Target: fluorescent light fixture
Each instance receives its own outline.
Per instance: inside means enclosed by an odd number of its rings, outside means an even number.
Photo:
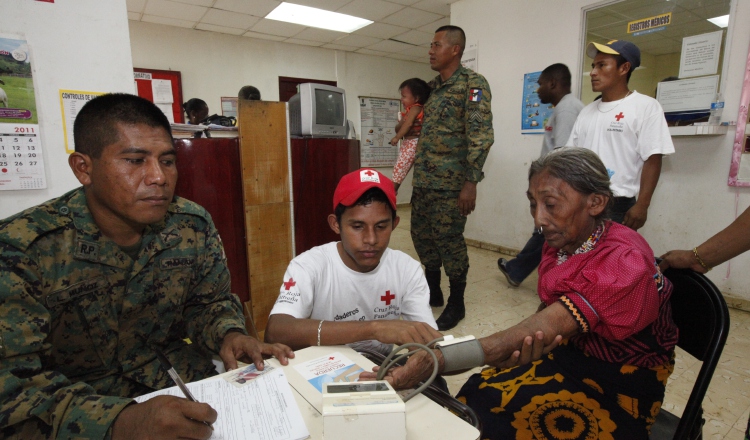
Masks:
[[[372,21],[348,15],[290,3],[283,2],[264,18],[280,21],[287,22],[313,27],[349,33],[364,27],[372,23]]]
[[[710,22],[721,28],[725,28],[728,27],[729,17],[729,15],[723,15],[725,16],[720,16],[712,18],[706,19]]]

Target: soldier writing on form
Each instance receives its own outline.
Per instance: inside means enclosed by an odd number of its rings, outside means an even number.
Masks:
[[[137,404],[131,398],[174,385],[154,353],[160,349],[187,383],[216,374],[211,355],[218,353],[227,369],[237,368],[237,358],[252,361],[261,369],[263,355],[275,355],[283,365],[294,353],[282,344],[266,344],[247,336],[239,301],[230,291],[230,279],[223,250],[216,228],[203,207],[174,195],[177,173],[169,121],[153,103],[133,95],[111,94],[92,99],[80,110],[74,125],[75,152],[69,156],[69,164],[82,187],[4,220],[0,220],[0,438],[209,438],[212,429],[203,422],[213,423],[218,415],[209,405],[165,395]]]

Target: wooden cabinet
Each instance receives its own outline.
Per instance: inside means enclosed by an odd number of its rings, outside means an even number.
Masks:
[[[334,192],[340,178],[350,172],[360,168],[360,152],[359,141],[351,139],[295,138],[291,140],[292,172],[294,203],[295,245],[297,255],[316,246],[339,240],[339,236],[330,229],[327,218],[333,211],[332,201]]]
[[[175,191],[176,195],[193,201],[204,207],[212,217],[223,243],[231,278],[232,291],[238,295],[243,303],[250,300],[250,292],[248,282],[247,256],[245,247],[246,239],[242,192],[239,143],[237,138],[204,138],[200,139],[175,139],[174,143],[177,157],[178,180]]]

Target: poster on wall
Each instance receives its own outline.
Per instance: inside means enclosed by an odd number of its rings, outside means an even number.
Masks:
[[[464,52],[461,59],[461,63],[463,67],[470,69],[478,73],[478,52],[477,43],[468,44]]]
[[[529,73],[524,75],[522,100],[521,119],[521,129],[524,134],[544,133],[544,127],[553,112],[553,104],[543,104],[537,93],[538,85],[538,80],[541,75],[541,71]]]
[[[102,92],[94,92],[70,90],[59,90],[59,94],[61,107],[66,153],[70,154],[75,151],[75,147],[73,135],[73,124],[78,113],[85,104],[92,99],[105,93]]]
[[[400,110],[400,99],[366,97],[360,96],[361,134],[361,153],[360,157],[361,167],[390,167],[394,165],[398,156],[398,146],[393,146],[389,143],[395,134],[395,127],[398,121],[398,114]]]
[[[29,49],[26,41],[15,37],[0,34],[0,123],[9,123],[38,124],[38,118]]]
[[[39,129],[35,93],[29,47],[24,39],[18,36],[0,35],[0,190],[23,190],[47,188],[41,139]]]
[[[683,38],[680,62],[679,78],[685,78],[706,75],[713,75],[717,73],[722,39],[724,31],[720,30],[715,32],[692,36]]]

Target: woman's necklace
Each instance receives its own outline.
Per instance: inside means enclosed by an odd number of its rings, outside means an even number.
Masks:
[[[624,99],[625,99],[632,94],[634,90],[630,90],[625,96],[626,97],[621,98],[613,107],[607,110],[603,111],[600,109],[601,99],[597,104],[597,110],[601,113],[607,113],[613,110],[620,105]]]
[[[586,241],[575,251],[573,255],[575,255],[588,252],[593,249],[601,238],[603,234],[605,229],[604,224],[600,224],[594,231]],[[570,254],[569,253],[561,249],[557,253],[557,265],[564,263],[569,258]]]

